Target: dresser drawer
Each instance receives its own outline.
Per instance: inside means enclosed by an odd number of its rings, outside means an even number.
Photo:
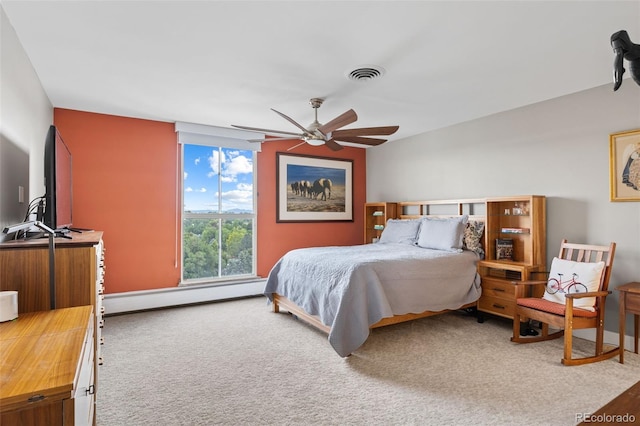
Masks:
[[[481,311],[492,313],[497,315],[506,317],[513,318],[515,311],[515,299],[507,299],[498,297],[488,296],[483,295],[478,302],[478,309]]]

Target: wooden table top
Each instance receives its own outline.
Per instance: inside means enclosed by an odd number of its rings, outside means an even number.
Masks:
[[[640,419],[640,381],[639,381],[614,399],[592,414],[587,421],[580,423],[580,425],[595,425],[626,424],[636,424]]]
[[[76,307],[20,314],[16,320],[0,323],[0,397],[0,412],[8,411],[31,400],[71,398],[80,357],[83,350],[93,310],[92,306]]]
[[[640,293],[640,282],[632,282],[616,287],[615,289],[619,291],[623,291],[633,293]]]
[[[97,244],[102,239],[103,233],[102,231],[84,231],[81,233],[71,232],[68,234],[71,238],[56,237],[54,240],[56,248],[63,247],[92,246]],[[33,238],[27,239],[10,240],[0,243],[0,250],[6,250],[20,248],[48,248],[49,244],[49,238]]]

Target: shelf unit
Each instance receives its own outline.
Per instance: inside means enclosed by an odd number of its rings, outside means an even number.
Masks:
[[[545,270],[546,260],[546,197],[537,195],[486,198],[487,215],[485,227],[486,254],[484,260],[478,262],[478,271],[481,276],[483,292],[478,304],[478,310],[507,318],[513,318],[517,298],[529,296],[524,294],[518,294],[514,281],[523,281],[533,279],[534,274]],[[511,239],[513,243],[512,259],[499,259],[496,251],[497,239]],[[530,295],[541,296],[543,289],[537,289]]]
[[[397,203],[393,202],[375,202],[371,203],[365,203],[364,216],[364,243],[366,244],[374,242],[374,238],[380,238],[380,236],[388,219],[393,219],[397,217]]]

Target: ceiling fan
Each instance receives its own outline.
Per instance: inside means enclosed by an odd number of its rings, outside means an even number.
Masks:
[[[236,125],[231,127],[252,131],[256,131],[279,136],[272,138],[249,140],[253,142],[261,142],[283,140],[300,139],[305,143],[315,146],[325,145],[332,150],[337,151],[344,148],[337,141],[374,146],[384,143],[386,139],[367,137],[378,135],[391,135],[397,131],[400,126],[391,126],[347,129],[339,129],[356,121],[357,117],[355,111],[351,109],[328,122],[324,124],[319,123],[317,117],[318,108],[322,105],[324,98],[311,98],[310,103],[315,112],[315,121],[307,129],[291,118],[281,112],[271,109],[276,113],[300,129],[302,133],[266,129]],[[298,145],[288,149],[294,149]]]

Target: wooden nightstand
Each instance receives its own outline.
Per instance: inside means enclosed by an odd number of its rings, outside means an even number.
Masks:
[[[640,282],[631,282],[615,288],[620,292],[619,316],[620,356],[620,363],[624,363],[624,350],[625,330],[626,314],[630,313],[634,315],[634,351],[637,355],[639,352],[639,345],[638,341],[639,337],[640,300]]]

